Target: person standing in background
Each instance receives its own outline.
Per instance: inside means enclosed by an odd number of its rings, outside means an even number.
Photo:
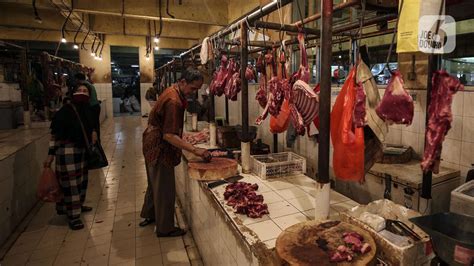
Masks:
[[[43,165],[48,168],[51,167],[52,162],[55,161],[55,172],[64,196],[62,200],[56,204],[56,210],[58,215],[67,215],[69,222],[69,227],[73,230],[78,230],[84,228],[84,224],[80,218],[80,214],[86,212],[90,212],[93,208],[84,205],[88,182],[88,170],[85,156],[87,147],[86,136],[89,143],[96,143],[98,138],[94,120],[94,115],[89,105],[90,90],[84,85],[78,85],[73,93],[71,104],[65,104],[54,116],[51,123],[51,135],[49,145],[48,156]]]
[[[88,81],[87,82],[86,77],[84,73],[80,72],[75,75],[75,80],[76,78],[77,85],[83,85],[87,87],[90,92],[90,97],[89,104],[93,113],[94,113],[95,121],[95,128],[97,128],[97,134],[100,141],[100,110],[101,112],[100,102],[98,101],[96,88]]]
[[[150,111],[151,111],[156,103],[158,94],[157,89],[157,84],[158,83],[154,82],[152,87],[151,87],[146,91],[145,98],[148,102],[150,107]],[[148,116],[148,114],[145,114],[144,117]]]

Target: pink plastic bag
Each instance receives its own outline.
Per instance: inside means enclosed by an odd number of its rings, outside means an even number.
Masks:
[[[59,202],[63,197],[62,191],[55,174],[53,170],[49,167],[45,167],[40,178],[37,189],[37,197],[41,200],[45,202]]]

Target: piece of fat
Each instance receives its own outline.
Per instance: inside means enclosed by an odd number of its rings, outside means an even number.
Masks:
[[[385,219],[382,217],[378,215],[368,212],[364,212],[359,216],[359,220],[360,220],[368,225],[376,231],[379,232],[385,229],[386,225]]]

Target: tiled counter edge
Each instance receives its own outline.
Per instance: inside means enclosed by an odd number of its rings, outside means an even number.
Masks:
[[[33,140],[21,148],[0,160],[0,247],[4,244],[7,238],[13,233],[16,228],[38,201],[36,194],[37,185],[42,169],[42,163],[45,159],[47,155],[48,149],[49,134],[45,130],[45,134]]]

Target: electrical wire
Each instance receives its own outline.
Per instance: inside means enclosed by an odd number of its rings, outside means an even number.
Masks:
[[[61,29],[62,37],[63,38],[65,38],[65,34],[64,33],[66,25],[73,11],[72,9],[71,9],[63,24]]]
[[[79,32],[81,29],[84,23],[83,19],[82,21],[81,19],[81,23],[77,31],[76,32],[75,36],[74,37],[74,44],[76,44],[77,46],[76,39],[77,37]]]
[[[35,17],[35,20],[39,22],[40,24],[42,21],[42,20],[39,15],[37,9],[36,4],[36,0],[33,0],[32,3],[33,8]]]
[[[81,44],[81,49],[83,49],[87,51],[87,48],[85,46],[85,41],[87,38],[91,30],[89,29],[91,28],[89,28],[86,35],[83,40]]]
[[[176,17],[172,15],[169,11],[169,0],[167,0],[166,5],[166,12],[168,15],[169,16],[172,18],[174,18]]]
[[[105,35],[102,35],[102,46],[99,53],[99,57],[102,58],[102,53],[105,43]]]
[[[96,40],[96,36],[94,34],[94,39],[92,44],[91,47],[91,53],[94,53],[94,48]]]
[[[161,6],[162,4],[162,0],[158,0],[159,4],[159,16],[160,24],[158,36],[161,36],[163,27],[162,12]]]
[[[394,28],[394,32],[392,36],[392,40],[390,45],[385,65],[390,74],[391,74],[395,73],[390,69],[389,64],[390,59],[392,52],[395,40],[395,38],[397,35],[399,19],[401,15],[402,9],[404,4],[404,0],[401,0],[400,6],[398,12],[398,17]]]

